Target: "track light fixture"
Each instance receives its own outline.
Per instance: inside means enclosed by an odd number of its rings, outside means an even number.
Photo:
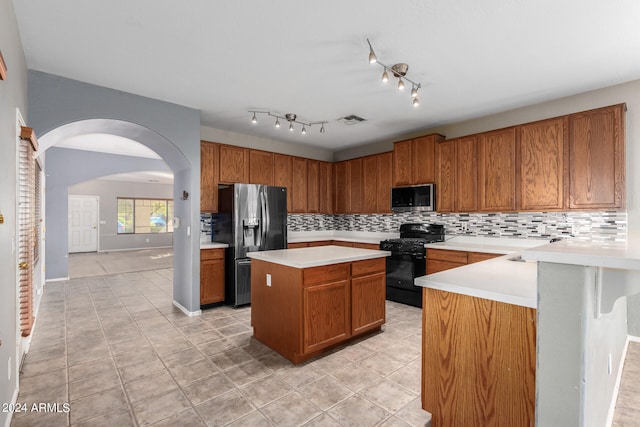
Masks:
[[[409,66],[405,63],[398,63],[391,66],[388,66],[380,62],[377,57],[371,43],[367,37],[367,42],[370,48],[369,57],[369,63],[372,64],[376,63],[382,67],[383,67],[383,72],[381,81],[386,84],[389,80],[389,76],[388,72],[392,73],[394,77],[398,78],[398,90],[404,90],[405,86],[404,80],[412,84],[411,97],[413,99],[412,104],[415,107],[419,106],[418,95],[418,91],[421,87],[421,84],[410,79],[406,76]]]
[[[259,111],[251,110],[248,112],[252,114],[251,122],[254,124],[257,124],[257,114],[266,114],[271,117],[275,117],[275,121],[274,128],[280,128],[280,119],[285,120],[289,123],[288,131],[294,131],[294,123],[302,125],[301,134],[307,134],[307,128],[310,128],[314,125],[321,125],[320,133],[325,133],[325,129],[324,125],[329,122],[325,121],[309,122],[304,122],[297,119],[297,115],[292,113],[288,113],[283,116],[278,115],[267,111]]]

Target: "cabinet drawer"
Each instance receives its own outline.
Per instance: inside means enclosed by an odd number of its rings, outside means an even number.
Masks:
[[[326,240],[324,241],[316,241],[308,242],[308,246],[311,247],[326,246],[331,245],[331,241]]]
[[[295,243],[288,243],[287,248],[290,249],[301,248],[308,247],[310,243],[306,242],[297,242]]]
[[[216,248],[218,249],[203,249],[202,248],[200,258],[201,256],[201,260],[205,260],[218,259],[224,258],[224,249],[220,248]]]
[[[426,274],[431,274],[451,269],[466,265],[466,263],[459,263],[447,261],[435,260],[427,259]]]
[[[375,258],[377,259],[372,259],[360,261],[352,262],[352,276],[354,277],[366,275],[375,273],[384,272],[386,264],[385,262],[385,258]]]
[[[317,283],[329,283],[342,280],[346,280],[349,278],[350,268],[350,263],[342,263],[340,264],[334,264],[330,265],[307,268],[303,270],[303,284],[306,285]]]
[[[488,253],[476,252],[468,252],[468,264],[470,264],[478,262],[487,260],[501,256],[503,255],[501,254]]]
[[[353,245],[353,247],[358,248],[375,250],[379,250],[380,246],[379,244],[367,243],[362,243],[354,242]]]
[[[456,263],[467,264],[467,252],[465,251],[444,250],[438,249],[427,249],[427,259],[430,260],[434,259],[435,260],[447,261]]]

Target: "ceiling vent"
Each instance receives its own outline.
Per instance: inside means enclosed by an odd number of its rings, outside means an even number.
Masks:
[[[338,119],[337,121],[342,123],[346,125],[354,125],[362,122],[367,120],[363,118],[355,115],[350,115]]]

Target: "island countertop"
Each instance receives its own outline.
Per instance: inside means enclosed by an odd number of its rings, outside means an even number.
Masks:
[[[392,254],[387,251],[365,249],[330,245],[325,246],[275,250],[267,251],[251,252],[246,255],[250,258],[301,269],[312,267],[378,258],[383,258]]]

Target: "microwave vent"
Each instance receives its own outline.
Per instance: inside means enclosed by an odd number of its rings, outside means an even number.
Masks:
[[[340,122],[346,125],[352,125],[360,123],[364,121],[366,121],[367,120],[363,118],[356,115],[349,115],[338,119],[338,122]]]

